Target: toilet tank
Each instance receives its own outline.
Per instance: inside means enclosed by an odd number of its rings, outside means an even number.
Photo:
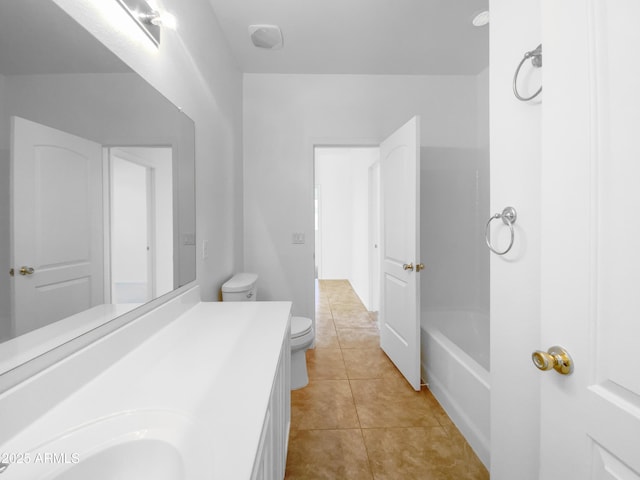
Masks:
[[[222,295],[223,301],[255,301],[257,294],[257,274],[251,273],[238,273],[224,283],[222,287]]]

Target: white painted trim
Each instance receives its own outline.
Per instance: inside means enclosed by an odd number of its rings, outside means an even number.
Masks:
[[[103,238],[103,243],[104,263],[103,270],[104,280],[103,287],[104,303],[112,303],[111,284],[111,196],[111,147],[103,147]]]
[[[380,297],[380,287],[379,276],[381,265],[379,242],[380,241],[380,162],[379,160],[369,167],[369,226],[369,260],[371,267],[369,278],[369,296],[370,310],[375,312],[379,311]]]

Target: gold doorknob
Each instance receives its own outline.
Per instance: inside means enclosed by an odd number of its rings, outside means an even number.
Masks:
[[[20,275],[26,276],[24,275],[30,275],[34,273],[34,268],[25,266],[22,266],[19,271]]]
[[[414,267],[412,263],[408,263],[410,264],[403,264],[403,269],[406,270],[413,271],[414,269]]]
[[[573,372],[573,361],[568,352],[563,348],[559,346],[552,346],[547,352],[539,351],[532,352],[532,359],[535,366],[542,371],[547,371],[553,368],[559,373],[565,375],[569,374]]]
[[[424,264],[422,263],[418,263],[415,268],[416,268],[416,272],[419,272],[425,268]]]

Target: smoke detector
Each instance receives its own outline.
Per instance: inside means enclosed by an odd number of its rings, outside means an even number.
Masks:
[[[248,28],[249,33],[252,42],[256,47],[275,50],[283,48],[283,39],[281,31],[279,27],[275,25],[250,25]]]

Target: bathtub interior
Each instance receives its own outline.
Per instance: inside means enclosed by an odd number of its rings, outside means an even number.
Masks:
[[[486,371],[490,372],[490,324],[488,312],[468,311],[423,311],[421,317],[421,329],[426,330],[438,330]]]

